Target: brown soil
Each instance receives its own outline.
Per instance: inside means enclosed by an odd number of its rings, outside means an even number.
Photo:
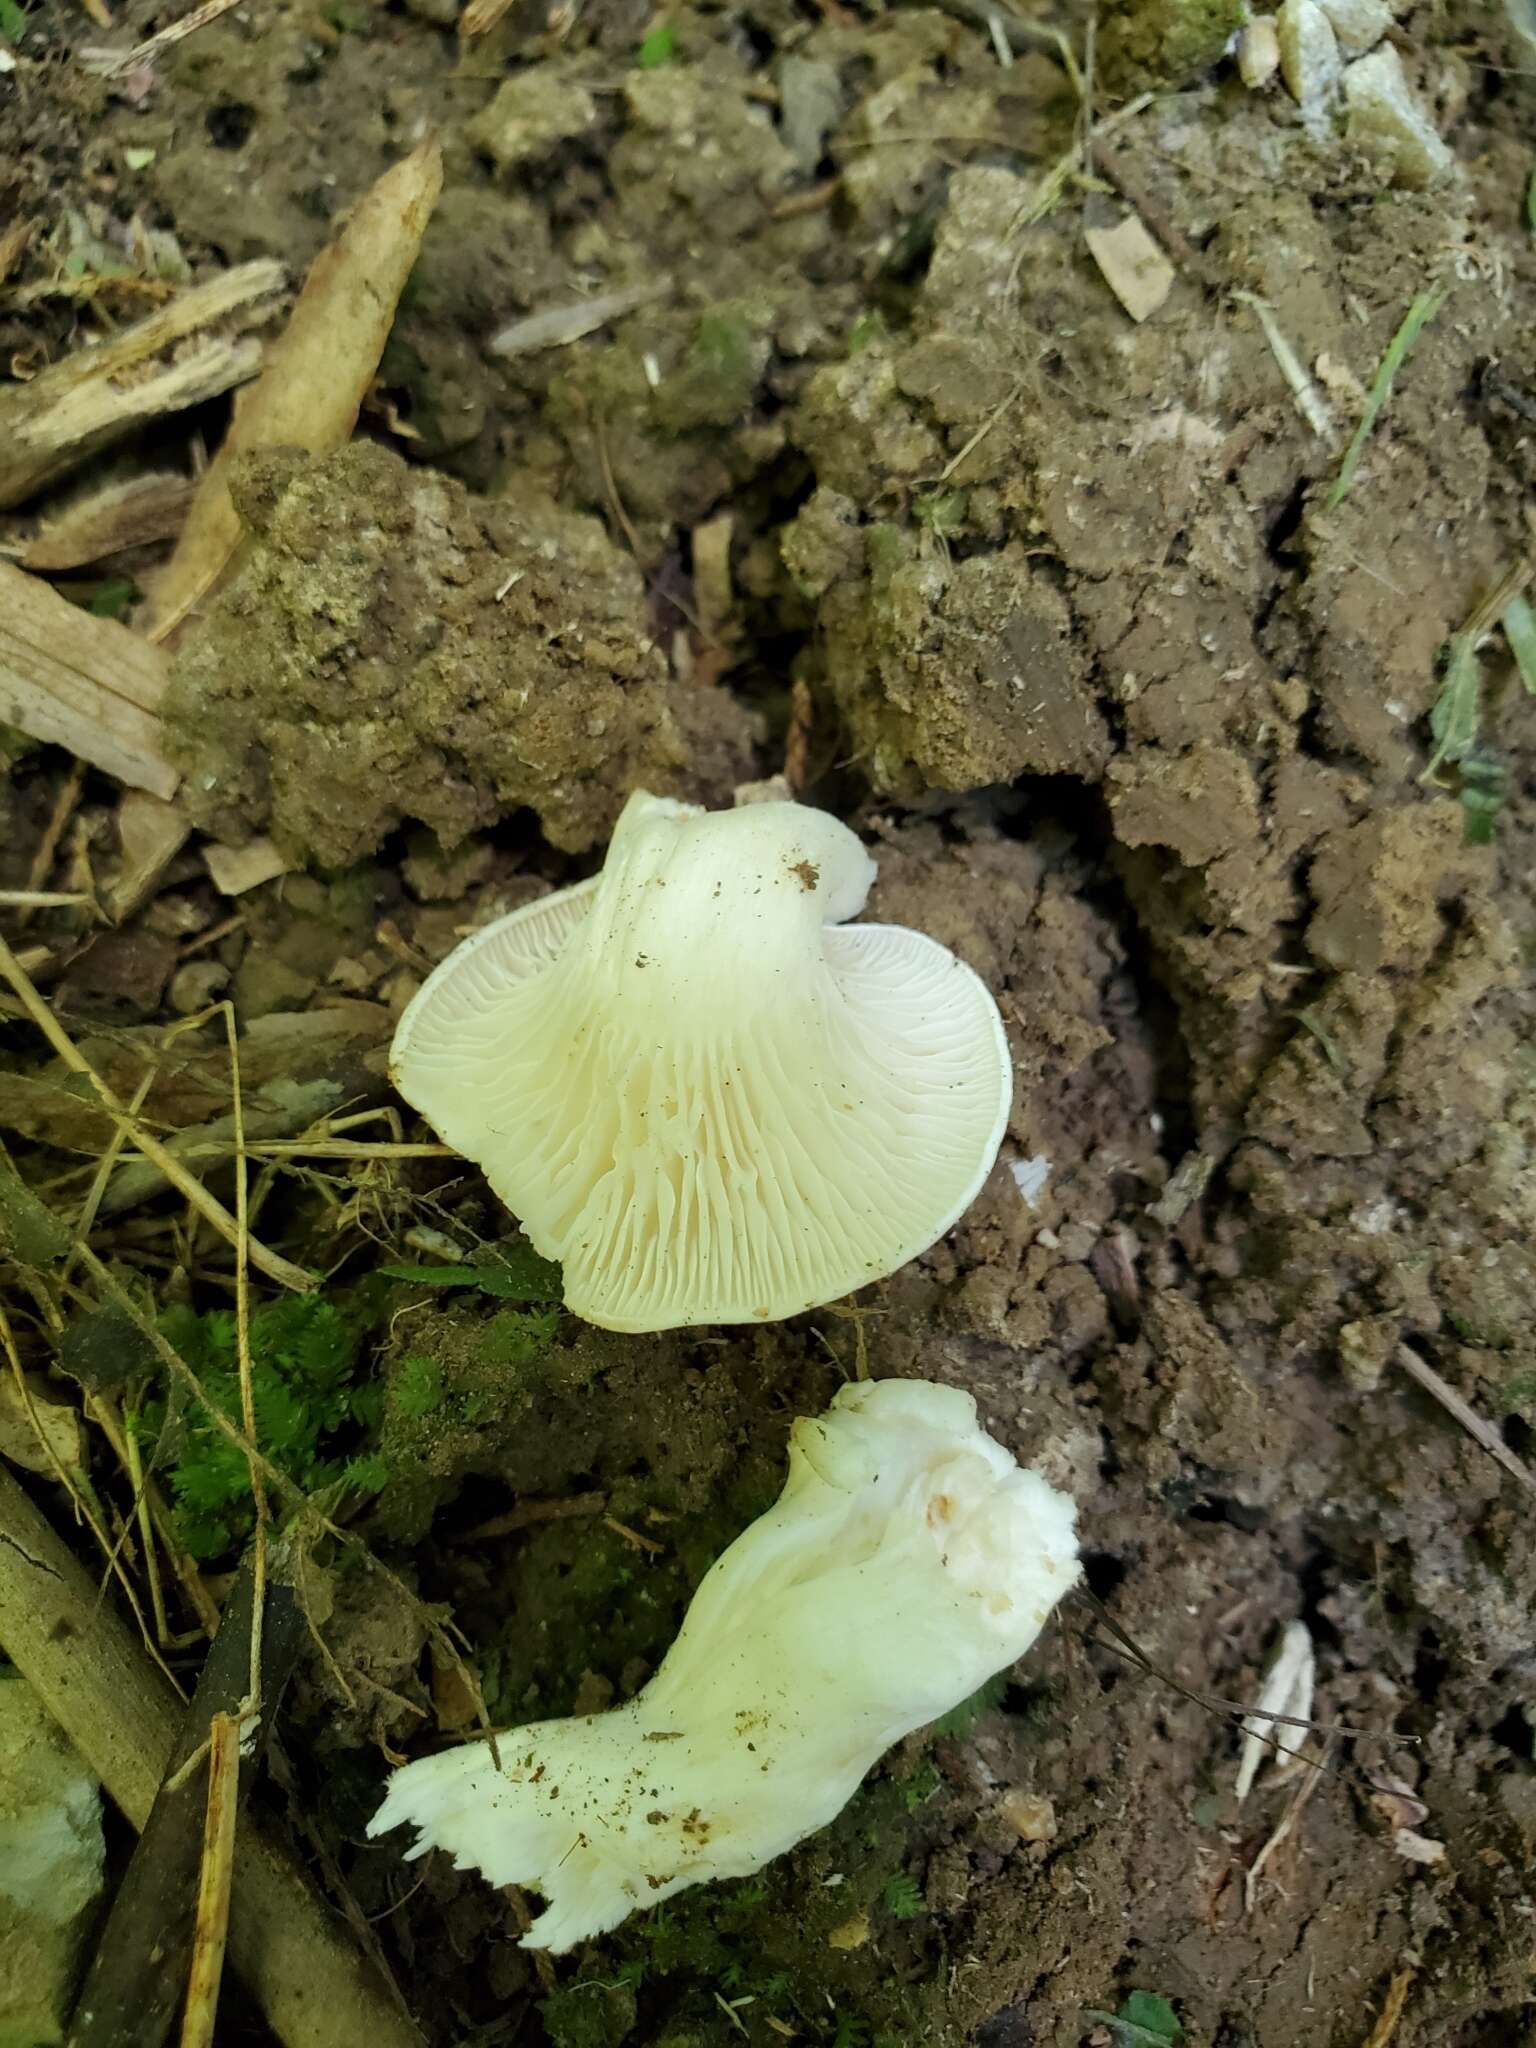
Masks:
[[[1231,10],[1159,2],[1106,15],[1096,118],[1165,83],[1038,220],[1038,179],[1072,145],[1079,102],[1047,43],[1003,68],[987,35],[944,12],[769,1],[679,10],[669,62],[637,61],[652,15],[630,0],[524,5],[461,51],[452,0],[238,9],[116,83],[81,68],[86,18],[41,10],[0,87],[0,220],[34,227],[0,295],[0,360],[16,377],[153,300],[143,231],[168,231],[195,275],[263,254],[302,268],[350,201],[428,129],[443,135],[448,178],[357,444],[323,463],[273,457],[242,480],[252,552],[180,653],[169,716],[196,823],[228,840],[268,831],[307,872],[222,902],[190,849],[122,929],[91,940],[63,911],[33,917],[62,1015],[130,1090],[162,1023],[228,990],[241,1013],[258,1134],[284,1135],[339,1104],[385,1103],[381,1045],[424,971],[484,916],[589,869],[625,791],[642,784],[713,802],[780,770],[861,830],[881,863],[872,914],[927,930],[972,963],[1001,1001],[1019,1077],[1008,1141],[982,1197],[946,1241],[858,1304],[767,1330],[615,1339],[570,1323],[536,1357],[465,1294],[417,1308],[381,1345],[387,1485],[366,1532],[469,1639],[494,1711],[508,1720],[599,1706],[644,1682],[709,1560],[775,1493],[789,1418],[822,1405],[854,1364],[966,1386],[1001,1440],[1076,1494],[1094,1593],[1171,1685],[1124,1658],[1086,1607],[1070,1607],[993,1703],[890,1757],[838,1823],[748,1886],[691,1896],[550,1968],[515,1947],[522,1902],[362,1837],[387,1761],[465,1723],[463,1690],[428,1650],[422,1616],[345,1577],[286,1717],[293,1779],[433,2043],[635,2048],[1101,2043],[1131,1989],[1162,1995],[1197,2048],[1482,2048],[1531,2040],[1535,1533],[1520,1489],[1394,1362],[1407,1340],[1523,1454],[1536,1426],[1536,1078],[1530,1054],[1536,723],[1500,639],[1483,651],[1483,752],[1461,784],[1423,780],[1445,643],[1530,542],[1536,254],[1527,223],[1532,47],[1493,6],[1409,7],[1392,36],[1458,166],[1435,190],[1403,189],[1380,153],[1306,130],[1281,89],[1245,93],[1223,52]],[[307,1178],[278,1201],[295,1254],[354,1279],[411,1226],[507,1232],[482,1183],[438,1162]],[[1317,1642],[1320,1716],[1373,1734],[1332,1743],[1320,1778],[1267,1776],[1239,1810],[1234,1717],[1189,1695],[1251,1700],[1284,1623],[1299,1616]],[[101,1120],[0,1017],[0,1134],[40,1183],[100,1148]],[[68,764],[0,730],[0,887],[24,885]],[[1084,247],[1130,200],[1175,259],[1172,293],[1144,325],[1127,319]],[[1436,279],[1451,291],[1409,356],[1342,505],[1325,503],[1368,383],[1411,300]],[[485,343],[524,314],[642,285],[653,297],[584,340],[499,359]],[[217,1032],[177,1042],[146,1109],[173,1130],[221,1115]],[[88,779],[51,886],[117,872],[116,791]],[[1251,298],[1262,299],[1337,422],[1316,433],[1289,392]],[[604,1509],[473,1536],[510,1502],[586,1496]],[[226,417],[216,406],[135,454],[177,467]],[[424,1356],[445,1394],[424,1418],[398,1392]],[[150,0],[125,0],[122,46],[170,18]],[[1476,797],[1503,796],[1492,845],[1467,843]],[[730,514],[728,591],[706,530]],[[1052,17],[1081,51],[1086,15]]]

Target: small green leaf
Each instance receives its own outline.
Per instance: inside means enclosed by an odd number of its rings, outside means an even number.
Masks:
[[[925,1902],[921,1889],[913,1878],[906,1874],[899,1874],[888,1881],[883,1890],[883,1906],[892,1917],[900,1920],[915,1917],[924,1910]]]
[[[1123,2002],[1117,2017],[1121,2024],[1138,2027],[1158,2041],[1176,2042],[1184,2030],[1171,2003],[1163,1995],[1138,1990],[1131,1991]]]
[[[114,578],[101,582],[90,596],[86,608],[94,617],[121,618],[137,595],[136,585],[128,578]]]
[[[673,61],[677,52],[677,40],[675,28],[669,23],[662,22],[650,29],[641,41],[637,57],[638,66],[645,69],[658,68]]]
[[[559,1303],[563,1298],[563,1279],[558,1264],[540,1257],[528,1245],[515,1245],[497,1253],[493,1261],[436,1266],[388,1265],[378,1269],[387,1277],[445,1289],[473,1287],[496,1299],[522,1303]]]
[[[27,15],[14,0],[0,0],[0,31],[11,43],[18,43],[26,31],[28,24]]]
[[[1503,612],[1501,622],[1506,639],[1516,663],[1523,686],[1529,694],[1536,695],[1536,615],[1525,595],[1516,595]]]
[[[1431,710],[1429,721],[1435,748],[1420,781],[1431,780],[1442,765],[1460,763],[1469,755],[1476,743],[1480,725],[1481,674],[1473,635],[1464,633],[1453,637],[1442,688]]]

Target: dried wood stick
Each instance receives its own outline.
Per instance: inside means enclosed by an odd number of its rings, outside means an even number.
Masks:
[[[182,1722],[138,1844],[117,1891],[79,1997],[70,2032],[70,2048],[157,2048],[166,2039],[185,1988],[201,1966],[205,2000],[212,1953],[199,1962],[195,1941],[200,1922],[200,1870],[214,1797],[199,1760],[217,1755],[216,1728],[221,1719],[238,1729],[242,1703],[259,1690],[263,1732],[306,1638],[303,1616],[293,1588],[274,1575],[270,1585],[260,1674],[250,1672],[252,1618],[258,1594],[249,1554],[225,1603],[219,1629]],[[241,1757],[237,1738],[236,1784],[221,1789],[229,1816],[218,1815],[218,1826],[232,1831],[235,1807],[249,1791],[259,1764],[260,1744],[252,1740]]]
[[[382,355],[400,297],[442,184],[442,154],[437,142],[427,142],[385,173],[359,203],[336,239],[315,258],[283,335],[269,348],[262,375],[237,406],[229,432],[201,481],[179,543],[152,591],[148,629],[153,639],[166,639],[223,577],[238,556],[244,530],[228,488],[231,471],[238,458],[256,449],[285,445],[321,454],[346,444]]]
[[[1396,1357],[1399,1363],[1467,1432],[1496,1462],[1529,1493],[1536,1494],[1536,1477],[1508,1447],[1496,1428],[1477,1413],[1453,1387],[1405,1342],[1397,1347]]]
[[[240,1720],[230,1713],[216,1713],[210,1723],[207,1798],[196,1924],[180,2048],[212,2048],[226,1950],[236,1830],[240,1768]]]
[[[130,785],[168,800],[181,778],[162,752],[157,708],[167,680],[168,664],[162,652],[114,620],[94,617],[68,602],[44,582],[0,562],[0,719],[43,741],[58,744]]]
[[[281,263],[265,259],[240,266],[188,291],[114,338],[77,350],[27,382],[0,388],[0,509],[16,505],[91,456],[154,418],[193,406],[255,376],[262,362],[261,344],[253,338],[207,332],[223,323],[241,326],[270,315],[286,277]],[[177,346],[201,332],[201,345],[184,352]]]
[[[144,1828],[176,1742],[180,1706],[168,1684],[154,1672],[118,1615],[9,1472],[0,1465],[0,1645],[40,1696],[131,1823]],[[231,1960],[287,2048],[421,2048],[421,2039],[343,1932],[342,1925],[286,1849],[251,1824],[237,1846],[229,1943]]]

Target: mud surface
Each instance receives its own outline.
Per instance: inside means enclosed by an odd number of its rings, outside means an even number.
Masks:
[[[269,833],[303,872],[221,900],[191,842],[118,931],[35,914],[60,1011],[132,1089],[135,1050],[221,992],[236,1000],[265,1134],[386,1096],[381,1049],[404,1002],[466,929],[591,867],[625,791],[643,784],[714,802],[777,773],[857,826],[881,864],[871,914],[927,930],[975,966],[1002,1004],[1019,1081],[1003,1158],[947,1240],[855,1305],[766,1330],[615,1339],[566,1321],[546,1348],[474,1296],[418,1298],[380,1345],[387,1485],[363,1526],[427,1602],[456,1619],[500,1721],[598,1708],[645,1682],[709,1561],[778,1488],[787,1426],[859,1367],[965,1386],[1000,1439],[1078,1497],[1092,1590],[1166,1683],[1129,1659],[1086,1605],[1069,1607],[995,1698],[889,1757],[837,1824],[751,1883],[688,1896],[554,1966],[516,1948],[526,1902],[362,1836],[387,1764],[467,1725],[466,1695],[411,1611],[345,1579],[287,1716],[293,1786],[434,2043],[602,2048],[1104,2044],[1130,1992],[1158,1994],[1207,2048],[1487,2048],[1528,2039],[1536,1809],[1533,1518],[1520,1487],[1400,1366],[1408,1343],[1524,1457],[1536,1431],[1536,1077],[1530,1049],[1536,722],[1502,636],[1483,645],[1478,749],[1426,781],[1447,644],[1531,543],[1536,263],[1526,210],[1536,52],[1498,9],[1410,7],[1389,38],[1455,165],[1427,191],[1383,145],[1238,81],[1226,7],[1121,6],[1100,16],[1091,171],[1074,151],[1083,105],[1047,34],[1024,34],[1006,67],[988,34],[944,12],[768,1],[654,17],[628,0],[512,7],[461,45],[452,3],[276,5],[237,10],[112,81],[77,58],[102,32],[40,9],[0,88],[0,221],[32,224],[0,290],[0,366],[16,377],[158,301],[168,245],[195,276],[261,254],[301,271],[354,197],[429,129],[443,136],[448,180],[355,445],[335,458],[270,457],[242,477],[250,556],[180,649],[167,716],[196,824],[230,843]],[[345,1280],[422,1227],[500,1238],[509,1226],[476,1178],[440,1161],[317,1172],[284,1198],[294,1247]],[[1284,1625],[1301,1617],[1315,1638],[1319,1717],[1368,1735],[1298,1740],[1325,1769],[1267,1769],[1239,1807],[1235,1702],[1252,1701]],[[101,1121],[13,1036],[0,1104],[5,1139],[59,1172],[103,1143]],[[0,731],[0,887],[27,885],[68,764]],[[1170,290],[1141,325],[1126,317],[1084,239],[1134,211],[1173,263]],[[47,876],[110,885],[123,863],[115,790],[90,777]],[[1444,285],[1339,502],[1332,488],[1367,389],[1415,296]],[[149,1110],[174,1129],[219,1115],[210,1029],[161,1070]],[[618,293],[630,307],[573,341],[492,351],[520,320]],[[226,417],[215,405],[130,458],[189,468]],[[125,49],[169,16],[129,0],[111,40]],[[141,555],[59,581],[84,597]],[[1050,17],[1081,57],[1087,16]]]

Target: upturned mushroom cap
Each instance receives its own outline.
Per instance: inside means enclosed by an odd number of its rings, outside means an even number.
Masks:
[[[433,974],[401,1019],[391,1058],[395,1085],[453,1147],[477,1163],[542,1254],[563,1264],[568,1306],[591,1323],[625,1332],[780,1318],[837,1298],[897,1268],[938,1239],[970,1204],[997,1155],[1011,1102],[1011,1066],[998,1010],[978,976],[932,939],[903,927],[842,924],[862,908],[876,869],[853,832],[823,812],[786,802],[711,813],[639,792],[624,807],[601,875],[515,912],[466,940]]]

